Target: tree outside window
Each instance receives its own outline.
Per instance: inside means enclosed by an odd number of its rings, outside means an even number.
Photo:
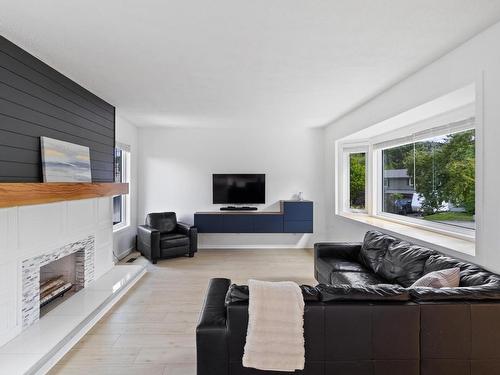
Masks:
[[[390,187],[384,183],[383,192],[383,211],[394,214],[401,215],[468,228],[474,230],[475,200],[475,130],[472,129],[429,139],[383,150],[383,170],[384,178],[391,181]]]
[[[349,189],[349,208],[354,209],[364,210],[366,207],[366,153],[349,153],[349,168],[350,172],[349,179],[350,184]]]

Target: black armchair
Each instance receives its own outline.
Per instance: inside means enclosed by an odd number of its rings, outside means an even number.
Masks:
[[[186,255],[192,258],[197,250],[197,228],[177,221],[175,212],[165,212],[163,213],[151,213],[146,216],[146,224],[138,226],[137,246],[137,250],[154,264],[160,259]]]

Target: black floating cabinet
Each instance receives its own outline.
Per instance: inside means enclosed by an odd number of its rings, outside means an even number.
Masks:
[[[313,201],[280,201],[280,212],[274,212],[263,211],[259,212],[241,212],[227,211],[205,212],[197,212],[194,216],[194,224],[197,228],[199,233],[313,233]]]

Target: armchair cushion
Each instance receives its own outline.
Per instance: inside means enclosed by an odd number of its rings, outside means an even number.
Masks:
[[[160,234],[160,248],[163,249],[175,247],[186,246],[190,245],[189,244],[189,237],[183,234],[177,233],[168,233],[164,234]]]
[[[172,232],[176,229],[177,225],[177,221],[175,212],[164,212],[162,213],[151,213],[147,215],[146,220],[146,225],[147,225],[156,229],[163,234],[164,233],[168,233]]]

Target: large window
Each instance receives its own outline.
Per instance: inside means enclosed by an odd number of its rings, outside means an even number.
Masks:
[[[382,170],[383,182],[381,192],[381,212],[458,227],[469,229],[475,229],[475,129],[437,136],[419,141],[388,148],[382,150]],[[472,119],[468,122],[473,123]]]
[[[129,147],[125,145],[117,145],[115,149],[115,182],[129,183],[129,176],[130,166],[129,168],[130,156]],[[129,199],[128,195],[118,195],[113,197],[113,221],[114,231],[128,226],[129,204]]]
[[[336,212],[357,220],[383,226],[389,225],[387,220],[473,241],[475,237],[476,217],[480,221],[481,195],[476,196],[477,187],[482,175],[481,170],[476,168],[481,165],[481,152],[476,152],[476,148],[481,149],[481,128],[476,109],[476,87],[472,84],[377,124],[337,141],[336,200]],[[377,220],[366,219],[370,216]],[[380,223],[379,218],[387,221]]]

